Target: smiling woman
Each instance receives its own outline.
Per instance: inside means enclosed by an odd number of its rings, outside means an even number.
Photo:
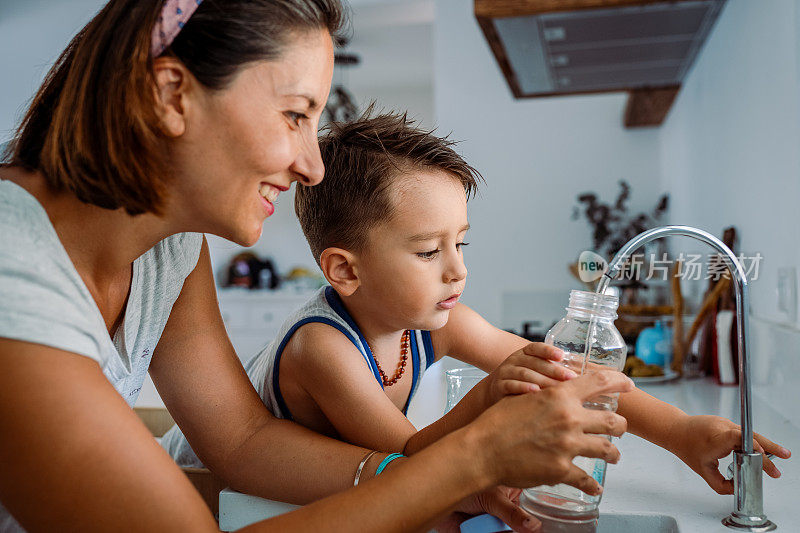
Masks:
[[[219,312],[204,231],[247,245],[255,242],[278,194],[297,182],[313,187],[324,178],[316,128],[330,87],[334,45],[345,20],[339,0],[111,0],[75,37],[50,71],[6,152],[0,172],[0,526],[0,531],[117,530],[212,531],[217,527],[199,495],[130,409],[149,371],[164,402],[203,463],[233,487],[252,494],[303,504],[349,488],[357,467],[364,485],[253,527],[256,531],[318,530],[419,531],[463,499],[499,483],[525,487],[561,480],[592,491],[593,481],[569,467],[576,453],[613,460],[615,451],[597,445],[584,431],[618,434],[625,428],[623,419],[603,420],[581,408],[583,396],[625,389],[629,382],[587,379],[584,385],[501,402],[472,424],[438,441],[408,460],[394,461],[378,479],[371,480],[386,455],[337,442],[272,416],[256,394],[228,340]],[[515,507],[472,499],[520,527],[524,518]]]

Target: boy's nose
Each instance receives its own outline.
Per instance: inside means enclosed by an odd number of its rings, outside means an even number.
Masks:
[[[460,257],[451,263],[450,268],[447,269],[444,274],[445,282],[461,281],[466,278],[468,272],[464,263]]]

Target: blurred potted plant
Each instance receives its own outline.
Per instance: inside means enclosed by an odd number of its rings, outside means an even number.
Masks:
[[[584,218],[589,224],[592,234],[593,250],[608,261],[629,240],[642,232],[660,225],[669,205],[669,194],[663,194],[650,212],[631,212],[628,205],[631,194],[631,187],[624,179],[619,184],[620,190],[613,204],[603,202],[596,193],[588,192],[577,195],[577,205],[573,206],[572,221]],[[648,289],[647,284],[642,281],[640,272],[635,272],[627,279],[618,281],[614,284],[621,290],[619,312],[621,319],[617,321],[617,326],[624,336],[635,335],[650,323],[650,318],[669,314],[672,305],[640,305],[639,291]],[[654,255],[660,259],[664,251],[664,240],[659,240],[650,245],[656,248],[644,251],[646,256]],[[571,273],[579,279],[578,265],[577,261],[569,266]],[[644,268],[646,264],[644,261],[631,268]],[[594,290],[595,283],[588,285],[589,290]]]

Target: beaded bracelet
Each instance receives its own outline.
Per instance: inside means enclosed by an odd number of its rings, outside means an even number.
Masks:
[[[357,469],[354,480],[354,486],[358,486],[363,469],[369,459],[378,452],[376,451],[369,451],[364,457],[360,463]]]
[[[393,453],[389,455],[381,462],[376,471],[375,476],[378,476],[386,467],[389,463],[396,459],[402,458],[406,457],[404,455],[397,453]]]

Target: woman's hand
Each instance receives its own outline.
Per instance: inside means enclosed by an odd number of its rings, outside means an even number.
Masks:
[[[706,481],[709,486],[719,494],[733,494],[733,481],[724,478],[719,469],[719,460],[729,455],[732,451],[740,449],[742,438],[740,426],[723,417],[705,416],[687,416],[677,423],[672,432],[675,436],[673,445],[669,446],[670,450]],[[762,436],[754,432],[754,451],[764,454],[771,453],[783,459],[788,459],[791,455],[790,451]],[[780,476],[780,472],[771,460],[765,455],[763,459],[763,471],[775,479]]]
[[[619,452],[603,435],[620,436],[626,429],[627,424],[624,418],[611,411],[588,410],[582,406],[585,401],[600,395],[633,390],[633,382],[620,372],[598,372],[560,383],[535,394],[525,394],[506,397],[490,408],[464,430],[471,431],[477,440],[474,461],[487,461],[482,466],[489,476],[490,486],[501,485],[523,488],[546,484],[566,483],[590,494],[599,494],[602,490],[594,479],[572,463],[574,456],[595,457],[615,464],[619,458]]]
[[[558,363],[564,358],[563,352],[555,347],[538,342],[531,343],[512,354],[485,379],[485,408],[493,405],[506,396],[538,391],[564,381],[577,377],[578,374]]]
[[[462,501],[452,513],[436,527],[437,533],[458,533],[462,522],[480,514],[487,513],[497,517],[515,531],[526,533],[536,533],[539,529],[539,521],[519,506],[519,496],[522,490],[503,486],[498,486],[472,496]]]

